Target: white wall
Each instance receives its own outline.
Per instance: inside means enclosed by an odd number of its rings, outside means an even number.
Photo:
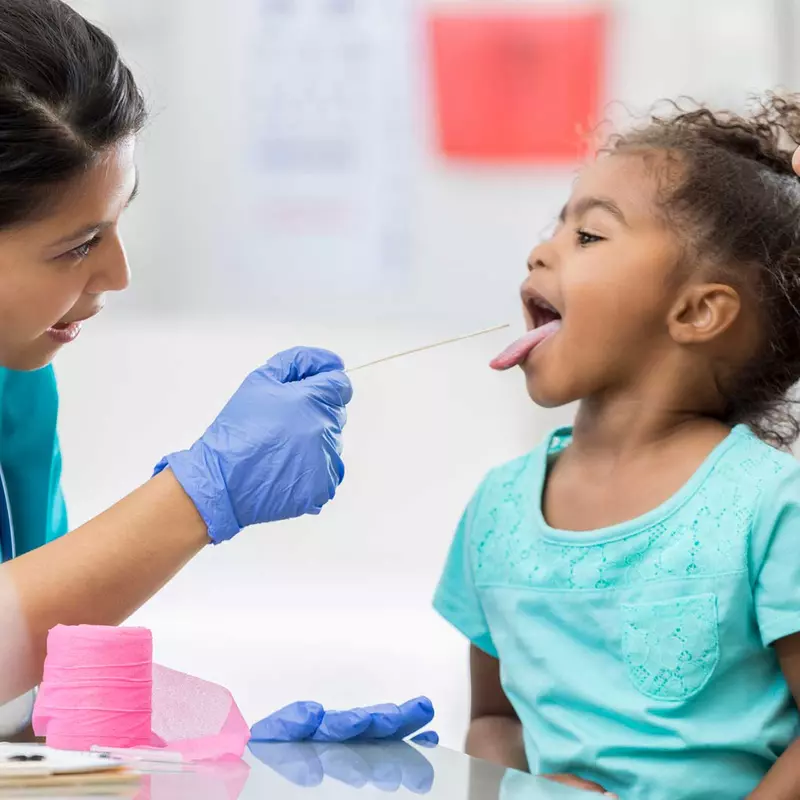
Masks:
[[[134,3],[87,0],[80,2],[119,35],[140,70],[157,113],[141,147],[142,196],[130,213],[128,242],[135,268],[135,287],[59,359],[66,488],[74,522],[85,520],[138,484],[165,450],[187,445],[200,433],[244,374],[267,355],[293,343],[319,344],[339,350],[351,364],[429,340],[516,317],[516,291],[527,251],[567,197],[571,173],[557,170],[470,168],[438,161],[429,145],[429,127],[420,126],[414,170],[413,254],[403,280],[374,286],[366,298],[355,286],[334,296],[316,287],[317,270],[336,270],[336,264],[308,264],[308,288],[300,295],[256,291],[266,269],[279,287],[281,264],[233,265],[225,261],[225,241],[249,234],[226,227],[225,207],[241,178],[229,143],[236,140],[236,115],[226,114],[225,84],[236,44],[229,24],[235,5],[215,0],[138,0]],[[134,619],[155,630],[160,660],[229,685],[252,720],[299,696],[337,705],[393,700],[428,692],[440,710],[439,728],[448,744],[460,744],[467,713],[466,646],[429,612],[429,601],[455,523],[476,482],[490,466],[523,452],[570,412],[541,414],[527,402],[519,376],[494,376],[483,365],[505,339],[502,334],[358,374],[346,444],[348,475],[338,500],[320,517],[248,532],[230,545],[207,551]],[[618,0],[612,33],[609,96],[641,109],[657,98],[688,93],[723,103],[737,103],[747,89],[767,87],[779,79],[771,4],[762,1]],[[228,281],[228,292],[219,294],[219,275]]]
[[[328,263],[276,263],[262,257],[246,257],[248,242],[260,239],[256,231],[244,230],[232,213],[247,196],[250,164],[240,153],[250,119],[246,98],[239,90],[247,64],[242,43],[257,0],[240,0],[234,6],[221,0],[139,0],[132,4],[100,0],[79,2],[116,33],[141,77],[155,114],[141,144],[142,196],[128,216],[129,246],[137,266],[134,286],[118,304],[121,309],[220,313],[220,304],[260,316],[279,313],[285,305],[280,282],[298,269],[309,278],[306,290],[296,301],[291,317],[324,318],[335,325],[391,319],[398,325],[447,320],[459,326],[488,324],[513,308],[513,292],[529,249],[554,218],[568,191],[573,170],[524,168],[493,169],[442,162],[434,154],[425,85],[424,0],[407,0],[417,11],[416,82],[419,92],[413,113],[417,126],[412,162],[413,252],[400,277],[381,271],[366,293],[356,284],[331,292]],[[688,95],[723,105],[737,105],[748,94],[781,81],[774,3],[761,0],[616,0],[605,5],[612,9],[607,77],[608,114],[616,119],[624,107],[640,113],[660,98]],[[448,5],[480,9],[479,2],[451,1]],[[548,4],[517,0],[506,5],[518,7]],[[454,284],[458,289],[458,302],[451,299]],[[482,7],[505,5],[495,0]]]

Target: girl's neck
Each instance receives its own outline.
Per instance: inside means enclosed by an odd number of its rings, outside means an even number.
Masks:
[[[619,396],[614,398],[586,399],[580,403],[573,430],[572,447],[573,454],[594,459],[611,459],[616,461],[661,447],[678,439],[700,435],[703,439],[709,438],[712,443],[722,441],[730,431],[730,427],[698,411],[682,409],[678,405],[660,404],[645,396]]]

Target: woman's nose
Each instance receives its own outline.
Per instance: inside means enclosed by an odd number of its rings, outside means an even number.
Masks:
[[[130,270],[127,255],[122,240],[117,234],[106,240],[106,246],[102,253],[98,253],[97,266],[95,271],[87,286],[87,292],[91,294],[99,294],[126,290],[130,283]]]

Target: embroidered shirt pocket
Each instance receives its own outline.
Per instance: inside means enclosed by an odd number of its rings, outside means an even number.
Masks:
[[[632,683],[644,695],[659,700],[672,702],[686,700],[702,690],[713,674],[719,659],[719,643],[717,601],[715,594],[701,594],[648,603],[627,604],[622,606],[622,652]]]

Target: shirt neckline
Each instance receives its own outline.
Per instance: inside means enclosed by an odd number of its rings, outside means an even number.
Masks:
[[[543,511],[543,502],[549,458],[552,454],[554,441],[558,439],[572,439],[572,427],[560,427],[551,432],[539,453],[536,480],[536,496],[534,504],[534,519],[547,541],[576,546],[597,544],[621,539],[648,529],[661,522],[673,514],[693,496],[713,471],[721,459],[740,439],[754,436],[747,426],[739,425],[732,429],[726,438],[715,447],[686,483],[673,495],[660,505],[642,515],[615,525],[587,531],[576,531],[554,528],[547,523]]]

